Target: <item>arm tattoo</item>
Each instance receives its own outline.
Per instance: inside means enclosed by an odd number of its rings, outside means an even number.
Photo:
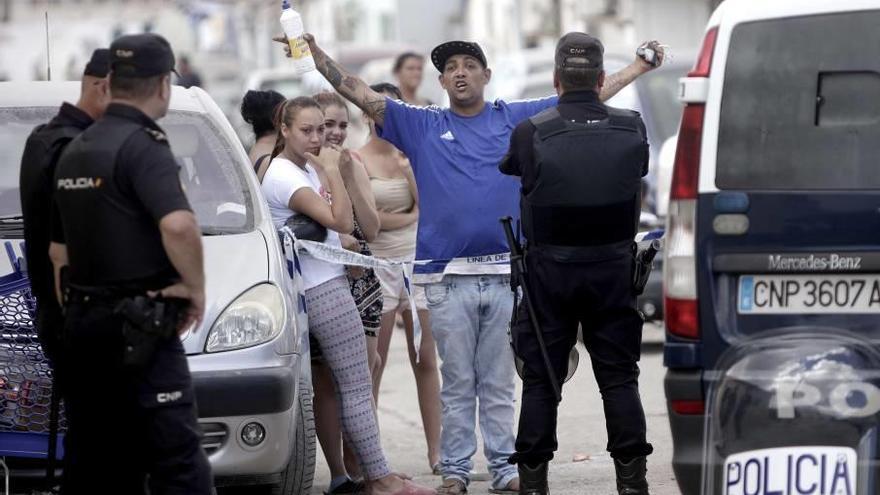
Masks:
[[[348,75],[343,79],[342,83],[349,91],[354,92],[357,88],[358,79],[352,76]]]
[[[318,70],[341,95],[352,102],[360,108],[377,123],[381,125],[384,121],[385,109],[385,98],[371,90],[367,84],[360,79],[350,74],[339,64],[319,49],[314,49],[313,54]]]
[[[325,75],[327,79],[335,88],[339,87],[342,81],[342,74],[338,67],[332,62],[325,64]]]
[[[368,99],[364,102],[364,106],[363,108],[367,114],[376,122],[383,122],[386,109],[386,102],[384,98],[373,99]]]
[[[600,94],[600,100],[606,101],[615,95],[624,87],[634,81],[639,74],[632,66],[629,66],[605,78],[605,82]]]
[[[320,49],[315,49],[313,52],[313,56],[318,70],[334,88],[339,89],[340,85],[343,83],[344,77],[348,75],[342,67],[328,56]]]

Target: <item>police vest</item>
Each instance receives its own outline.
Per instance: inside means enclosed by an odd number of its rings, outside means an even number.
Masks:
[[[53,179],[57,163],[62,151],[82,130],[72,126],[58,126],[47,129],[47,124],[42,124],[35,128],[28,139],[24,152],[21,171],[21,194],[22,212],[25,217],[24,230],[26,243],[24,248],[28,262],[28,269],[34,294],[39,298],[54,298],[54,276],[48,254],[50,235],[48,224],[36,221],[43,221],[51,216],[51,202],[46,199],[51,197],[55,190]],[[43,159],[38,163],[33,163],[34,156],[39,156]]]
[[[70,282],[81,286],[100,287],[110,286],[151,289],[160,287],[175,278],[176,273],[165,252],[157,222],[133,194],[122,189],[117,176],[119,155],[128,140],[136,138],[134,134],[148,132],[142,124],[122,118],[105,119],[94,124],[68,146],[60,162],[55,178],[56,198],[63,224],[68,252]]]
[[[633,239],[637,231],[638,218],[640,213],[641,179],[648,154],[647,144],[639,125],[639,115],[634,112],[609,108],[609,116],[603,120],[584,123],[565,120],[555,106],[529,119],[535,126],[534,143],[536,180],[532,189],[524,192],[521,198],[521,216],[525,235],[532,245],[544,244],[562,246],[595,246],[611,244]]]

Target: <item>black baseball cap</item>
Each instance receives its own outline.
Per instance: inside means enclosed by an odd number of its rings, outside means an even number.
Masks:
[[[603,70],[603,65],[604,47],[599,39],[582,32],[569,32],[562,37],[557,44],[555,58],[555,64],[558,69],[594,69]]]
[[[156,34],[146,33],[140,34],[123,36],[117,39],[110,45],[111,67],[114,73],[125,77],[146,78],[175,71],[175,58],[170,45],[166,39]]]
[[[90,59],[86,66],[82,75],[100,78],[106,77],[110,70],[110,52],[108,48],[95,49]]]
[[[476,42],[460,41],[449,41],[439,45],[432,50],[431,55],[432,62],[439,72],[444,72],[444,67],[448,59],[455,55],[468,55],[473,57],[480,61],[484,68],[487,67],[487,62],[486,57],[482,49]]]

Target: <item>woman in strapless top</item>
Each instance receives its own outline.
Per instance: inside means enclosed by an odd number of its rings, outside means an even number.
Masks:
[[[431,330],[424,290],[419,286],[412,287],[422,333],[418,363],[413,347],[413,320],[401,270],[397,269],[377,269],[383,292],[383,312],[380,323],[378,349],[381,360],[378,373],[373,374],[374,394],[378,401],[379,386],[387,359],[390,342],[398,312],[402,312],[410,361],[416,380],[419,401],[428,449],[427,455],[430,466],[439,475],[441,414],[440,397],[440,379],[435,343]],[[390,143],[376,136],[374,124],[368,120],[371,132],[369,141],[358,151],[369,175],[381,224],[379,235],[368,244],[376,257],[409,262],[414,261],[419,211],[417,189],[413,172],[406,157]],[[402,99],[399,90],[391,84],[385,83],[372,86],[373,90],[395,99]]]

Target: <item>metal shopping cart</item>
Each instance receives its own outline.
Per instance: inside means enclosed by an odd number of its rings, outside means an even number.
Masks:
[[[45,459],[48,463],[48,471],[54,474],[54,462],[63,456],[60,438],[66,426],[60,411],[61,405],[56,396],[53,401],[53,384],[52,371],[39,343],[34,322],[36,301],[32,294],[24,260],[16,256],[12,243],[7,241],[5,248],[13,269],[12,273],[0,277],[0,469],[3,473],[6,495],[10,493],[10,472],[9,463],[15,460],[34,460]],[[51,440],[55,436],[54,448],[50,448]]]

